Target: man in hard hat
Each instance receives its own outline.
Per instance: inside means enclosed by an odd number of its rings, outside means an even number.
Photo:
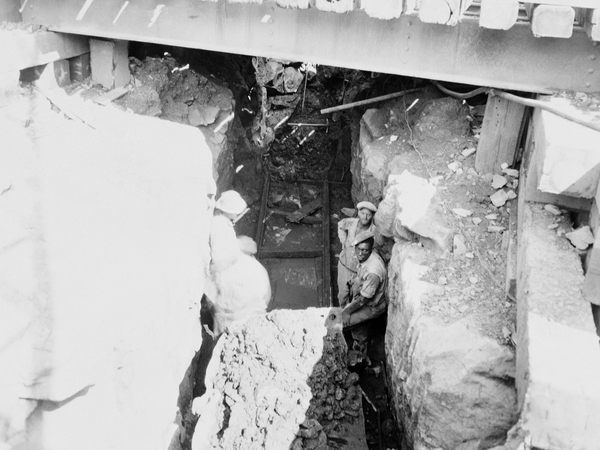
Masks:
[[[267,271],[261,263],[252,256],[256,251],[256,243],[250,238],[246,236],[235,237],[234,222],[248,208],[246,203],[236,191],[224,191],[215,204],[215,214],[212,220],[210,238],[211,253],[210,276],[206,294],[212,306],[213,312],[213,333],[218,336],[230,325],[236,321],[245,319],[266,312],[271,299],[271,287]]]
[[[373,251],[374,241],[373,233],[369,231],[363,231],[356,236],[353,242],[358,263],[357,274],[354,279],[350,293],[350,301],[342,309],[342,319],[345,330],[349,330],[353,339],[352,349],[350,353],[349,364],[353,365],[360,361],[367,360],[367,349],[372,321],[386,312],[387,304],[386,292],[387,282],[387,268],[381,257]]]
[[[358,218],[346,218],[339,221],[338,226],[338,235],[339,239],[342,244],[342,250],[339,256],[337,280],[338,288],[338,298],[339,304],[342,308],[348,300],[349,290],[349,284],[356,275],[358,268],[358,261],[352,244],[359,232],[368,231],[374,232],[373,216],[377,210],[376,206],[372,203],[367,201],[362,201],[357,204]]]

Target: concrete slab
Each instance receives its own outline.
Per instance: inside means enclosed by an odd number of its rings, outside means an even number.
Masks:
[[[582,297],[583,271],[579,257],[564,237],[559,237],[547,227],[553,220],[552,215],[542,209],[543,205],[524,203],[520,207],[520,229],[518,259],[518,303],[517,388],[521,414],[519,425],[522,431],[531,437],[531,446],[539,448],[552,448],[590,450],[597,449],[600,441],[600,428],[594,425],[600,416],[600,355],[598,341],[589,305]]]

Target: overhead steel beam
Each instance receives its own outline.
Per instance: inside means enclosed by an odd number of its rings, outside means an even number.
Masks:
[[[51,30],[99,37],[156,43],[224,52],[312,62],[320,64],[468,84],[543,93],[559,90],[591,92],[600,91],[600,51],[581,29],[576,29],[571,39],[535,38],[528,24],[518,24],[506,31],[479,28],[476,20],[463,21],[454,27],[422,23],[417,17],[404,15],[398,19],[382,20],[371,18],[361,11],[342,14],[320,12],[314,9],[302,10],[279,8],[274,3],[248,4],[183,0],[139,0],[126,2],[122,0],[28,0],[22,16],[25,21],[48,26]]]

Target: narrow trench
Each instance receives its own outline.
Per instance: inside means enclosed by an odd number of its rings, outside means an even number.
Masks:
[[[130,56],[142,61],[146,58],[175,57],[179,66],[189,64],[190,70],[207,73],[225,82],[234,94],[236,114],[244,131],[238,134],[233,163],[236,173],[231,184],[248,202],[250,210],[236,225],[236,234],[255,237],[259,247],[258,258],[269,272],[274,293],[269,310],[337,306],[337,256],[342,249],[337,233],[337,221],[355,213],[352,197],[352,144],[357,140],[360,119],[366,108],[351,109],[322,116],[319,109],[414,87],[417,81],[406,78],[331,67],[319,66],[314,73],[299,64],[284,61],[282,65],[305,75],[295,89],[277,89],[277,79],[264,84],[261,91],[260,64],[248,57],[138,43],[131,43]],[[363,393],[362,400],[366,440],[369,448],[375,450],[401,448],[401,438],[387,392],[384,340],[386,324],[385,315],[376,320],[369,348],[370,366],[360,364],[350,369],[358,374]],[[208,303],[203,299],[202,305],[203,345],[192,365],[195,375],[194,399],[205,393],[204,377],[215,344],[206,330],[213,326]],[[189,414],[189,406],[181,404],[183,420],[188,436],[182,446],[189,449],[195,423],[194,416]],[[289,223],[284,216],[312,202],[319,204],[299,223]],[[271,126],[265,131],[266,114]]]

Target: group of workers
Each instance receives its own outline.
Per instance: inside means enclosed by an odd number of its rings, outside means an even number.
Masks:
[[[271,288],[267,271],[255,257],[258,245],[248,236],[236,236],[234,224],[247,210],[247,204],[237,192],[230,190],[222,193],[215,205],[215,213],[212,221],[210,236],[211,255],[210,272],[207,283],[206,295],[212,307],[213,317],[213,332],[217,337],[233,322],[251,317],[266,312],[271,299]],[[357,217],[341,219],[338,224],[338,234],[342,247],[338,263],[338,300],[341,308],[344,330],[349,332],[353,340],[349,354],[352,364],[368,360],[367,349],[373,320],[385,313],[387,306],[386,292],[387,280],[386,264],[376,250],[374,216],[377,209],[373,203],[365,201],[357,203]]]

